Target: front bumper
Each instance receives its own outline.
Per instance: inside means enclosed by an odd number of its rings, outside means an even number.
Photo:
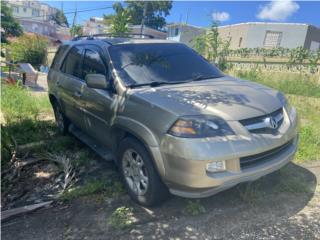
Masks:
[[[255,180],[280,168],[292,160],[297,149],[298,141],[297,124],[296,115],[291,122],[288,117],[279,130],[279,134],[275,135],[269,134],[252,134],[245,132],[239,122],[229,122],[232,127],[239,130],[236,136],[220,138],[196,139],[187,139],[179,138],[168,135],[163,139],[160,147],[164,164],[165,172],[163,179],[169,188],[171,193],[183,197],[193,198],[206,197],[227,189],[239,183],[249,181]],[[256,164],[244,168],[240,166],[240,158],[262,153],[286,144],[288,145],[285,149]],[[226,167],[226,171],[213,173],[206,170],[206,165],[215,161],[225,161]]]

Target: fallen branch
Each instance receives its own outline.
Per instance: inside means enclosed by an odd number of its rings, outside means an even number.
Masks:
[[[18,146],[18,150],[22,151],[28,149],[35,147],[38,147],[43,145],[47,143],[47,141],[37,141],[39,142],[26,143],[28,144],[20,145]]]
[[[53,201],[48,201],[46,202],[35,204],[25,206],[12,209],[4,211],[1,212],[1,221],[2,221],[11,217],[21,214],[30,212],[40,208],[46,206],[50,205]]]

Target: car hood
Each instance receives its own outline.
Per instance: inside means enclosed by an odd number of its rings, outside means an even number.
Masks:
[[[144,100],[152,105],[158,106],[180,116],[187,115],[195,115],[204,114],[220,116],[226,120],[239,120],[264,115],[272,112],[278,109],[282,106],[278,91],[272,89],[249,81],[238,79],[228,76],[224,77],[188,83],[171,85],[164,85],[160,87],[133,89],[132,95],[139,99]]]

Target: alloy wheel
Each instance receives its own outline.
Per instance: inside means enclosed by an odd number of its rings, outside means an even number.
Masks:
[[[147,192],[148,188],[149,180],[144,163],[143,159],[142,158],[136,151],[132,149],[127,149],[123,155],[122,164],[123,171],[125,179],[130,189],[137,195],[143,195]]]

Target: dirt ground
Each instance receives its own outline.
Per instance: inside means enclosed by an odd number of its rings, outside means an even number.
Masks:
[[[160,207],[154,208],[144,208],[133,203],[126,194],[119,197],[109,198],[99,194],[80,198],[66,203],[56,202],[52,206],[22,216],[16,217],[2,223],[2,239],[23,239],[27,240],[42,239],[320,239],[320,162],[313,162],[312,164],[298,165],[291,163],[284,168],[286,174],[282,174],[283,170],[276,172],[256,181],[252,187],[257,191],[251,191],[250,185],[243,184],[211,197],[200,200],[200,204],[204,207],[205,212],[196,216],[192,216],[186,213],[185,209],[188,200],[177,197],[172,197]],[[116,229],[108,224],[108,220],[115,209],[122,206],[132,207],[134,223],[130,226],[122,230]],[[298,178],[300,188],[284,184]]]

